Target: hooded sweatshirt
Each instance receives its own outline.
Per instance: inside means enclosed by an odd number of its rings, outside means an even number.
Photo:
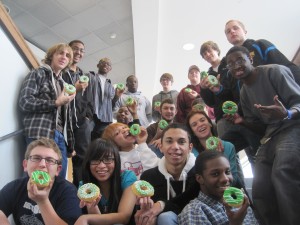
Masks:
[[[144,172],[141,176],[141,180],[145,180],[152,184],[155,190],[154,196],[152,198],[154,202],[161,200],[166,201],[173,198],[189,189],[195,181],[195,174],[193,169],[195,162],[195,156],[191,153],[190,153],[187,160],[186,164],[183,169],[178,180],[175,181],[172,175],[166,170],[165,163],[165,156],[160,160],[157,167],[148,170]]]

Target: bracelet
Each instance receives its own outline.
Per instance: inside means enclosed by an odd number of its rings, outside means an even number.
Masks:
[[[282,120],[291,119],[292,119],[292,111],[290,110],[286,110],[287,114],[287,116]]]

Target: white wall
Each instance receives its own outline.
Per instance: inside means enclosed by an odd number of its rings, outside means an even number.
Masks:
[[[0,137],[3,137],[11,133],[22,129],[20,115],[18,108],[18,98],[20,87],[25,75],[30,71],[14,47],[1,28],[0,29],[0,36],[1,44],[0,59],[1,63],[0,72],[2,78],[1,82],[0,95],[1,108],[0,113]],[[25,144],[23,136],[20,134],[10,138],[0,141],[0,189],[8,182],[22,175],[22,161],[25,149]]]

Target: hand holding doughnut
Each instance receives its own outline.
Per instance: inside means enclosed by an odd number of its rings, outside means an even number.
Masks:
[[[41,189],[48,186],[51,180],[51,179],[50,175],[47,172],[43,171],[37,170],[33,172],[32,172],[30,180],[31,183],[36,184],[36,186],[40,189]]]
[[[210,137],[206,140],[206,149],[209,150],[216,150],[219,144],[219,138],[212,136]]]
[[[77,195],[79,199],[85,202],[91,202],[98,198],[100,195],[100,190],[98,186],[92,183],[87,183],[83,185],[78,189]]]
[[[185,88],[185,92],[190,93],[192,92],[192,89],[190,88]]]
[[[192,106],[192,110],[197,111],[204,111],[204,105],[199,103],[196,104]]]
[[[88,83],[89,81],[89,77],[85,75],[81,75],[83,76],[80,76],[79,81],[82,83]]]
[[[135,100],[131,97],[128,97],[125,102],[126,106],[128,106],[133,105]]]
[[[140,134],[141,133],[141,129],[139,124],[133,124],[130,128],[130,133],[134,136],[136,136]]]
[[[125,85],[121,83],[118,83],[116,87],[116,88],[120,90],[124,90],[125,89]]]
[[[244,198],[244,194],[241,189],[240,189],[233,187],[229,187],[224,191],[223,198],[224,200],[229,206],[238,208],[239,207],[243,204]]]
[[[65,87],[65,91],[66,95],[71,95],[75,93],[76,91],[76,89],[73,85],[65,83],[64,86]]]
[[[150,197],[154,195],[154,189],[152,185],[148,182],[143,180],[139,180],[139,181],[134,182],[131,187],[134,194],[138,197]]]
[[[237,112],[238,108],[237,104],[235,102],[231,101],[225,101],[222,105],[222,109],[225,114],[229,114],[233,115]]]
[[[219,82],[217,78],[216,77],[212,75],[208,75],[208,77],[207,78],[209,83],[213,86],[217,86]]]
[[[158,125],[161,130],[165,129],[168,125],[168,122],[165,120],[163,119],[159,121]]]
[[[205,71],[202,71],[200,74],[201,80],[202,80],[210,75]]]

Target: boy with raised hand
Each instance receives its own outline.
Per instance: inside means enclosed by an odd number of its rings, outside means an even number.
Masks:
[[[0,213],[0,222],[4,221],[9,215],[13,215],[13,218],[16,224],[32,224],[59,225],[74,224],[75,222],[81,214],[81,210],[79,207],[79,200],[77,196],[77,190],[75,186],[68,181],[58,175],[62,167],[62,156],[59,148],[53,140],[45,138],[41,138],[34,141],[28,145],[23,164],[24,170],[27,174],[27,176],[17,179],[5,185],[0,191],[0,210],[3,214]],[[36,184],[32,183],[30,177],[32,173],[37,170],[47,172],[51,178],[50,185],[43,188],[38,188]]]

